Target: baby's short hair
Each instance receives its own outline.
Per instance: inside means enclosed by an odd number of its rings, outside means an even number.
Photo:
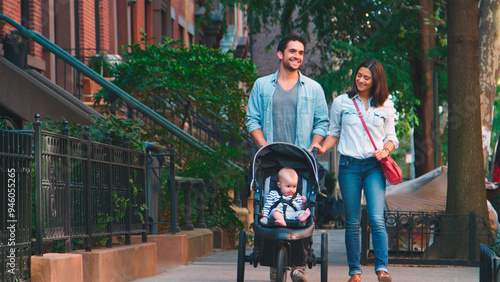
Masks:
[[[298,176],[297,172],[293,169],[288,167],[285,167],[281,169],[280,170],[278,173],[278,181],[280,181],[284,175],[288,175],[292,177],[297,176],[298,178]]]

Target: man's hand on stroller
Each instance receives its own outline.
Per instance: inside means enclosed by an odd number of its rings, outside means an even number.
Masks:
[[[312,143],[308,149],[307,150],[311,152],[312,152],[314,148],[317,148],[322,146],[318,143]]]
[[[310,145],[312,146],[312,147],[317,149],[317,154],[320,155],[324,153],[325,153],[325,149],[319,144]],[[311,148],[310,148],[311,150],[313,149]]]
[[[324,138],[323,136],[318,134],[314,134],[312,138],[312,141],[308,149],[306,150],[311,151],[312,151],[314,147],[321,146],[319,145],[323,142]]]

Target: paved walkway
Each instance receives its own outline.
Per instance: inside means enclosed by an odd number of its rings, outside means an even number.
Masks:
[[[163,271],[167,268],[159,266],[159,273],[157,276],[139,280],[136,281],[217,281],[236,281],[237,270],[237,251],[219,251],[194,260],[187,265],[180,266]],[[415,281],[424,282],[466,282],[479,280],[479,267],[459,267],[401,266],[391,265],[389,270],[394,282],[411,282]],[[338,282],[348,281],[348,268],[346,260],[346,253],[344,245],[344,229],[337,230],[316,230],[313,236],[314,242],[313,246],[316,254],[320,254],[319,247],[321,233],[327,232],[329,237],[329,254],[328,281]],[[259,266],[255,268],[247,263],[245,267],[245,281],[269,281],[269,267]],[[362,266],[363,271],[362,282],[376,282],[377,280],[372,266]],[[320,264],[311,269],[307,269],[307,273],[310,281],[320,281]],[[251,253],[251,248],[247,248],[247,254]],[[286,281],[291,281],[289,277]]]

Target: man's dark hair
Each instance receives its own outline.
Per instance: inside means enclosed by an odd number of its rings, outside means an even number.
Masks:
[[[295,34],[290,34],[282,39],[279,43],[277,49],[277,51],[281,51],[283,54],[285,50],[287,46],[287,44],[291,41],[298,41],[302,43],[304,46],[304,50],[306,47],[306,43],[307,43],[305,38],[299,35]]]

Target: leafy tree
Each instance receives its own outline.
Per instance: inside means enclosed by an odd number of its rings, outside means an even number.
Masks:
[[[438,108],[434,103],[434,77],[435,59],[436,55],[432,54],[436,46],[436,38],[435,25],[433,24],[434,10],[434,0],[419,0],[418,18],[419,30],[420,54],[415,56],[413,61],[414,77],[414,92],[417,99],[421,102],[417,109],[417,114],[421,125],[419,129],[415,131],[414,140],[422,155],[421,162],[416,165],[416,174],[419,175],[430,171],[441,164],[435,163],[434,156],[440,156],[440,152],[438,127],[434,123],[438,116],[433,113]]]
[[[312,44],[311,55],[316,55],[319,59],[313,67],[315,78],[323,85],[328,100],[333,93],[339,94],[344,92],[346,88],[351,87],[353,71],[360,62],[368,58],[374,58],[382,62],[387,72],[388,85],[398,113],[398,133],[401,137],[415,128],[416,135],[422,134],[423,141],[416,142],[416,156],[417,176],[434,168],[433,155],[433,146],[440,147],[439,138],[432,140],[435,126],[432,116],[428,117],[434,105],[432,97],[433,87],[432,70],[435,63],[439,65],[437,76],[438,80],[439,105],[446,100],[447,91],[446,84],[446,54],[445,11],[442,0],[430,1],[405,0],[401,1],[384,0],[376,1],[311,0],[307,1],[291,0],[286,1],[274,0],[222,0],[227,5],[232,5],[236,2],[247,4],[249,15],[249,25],[253,33],[264,32],[269,26],[278,25],[282,28],[276,40],[292,32],[304,34]],[[433,35],[424,32],[433,31],[436,35],[436,45],[432,44]],[[426,39],[431,44],[422,44],[422,39]]]

